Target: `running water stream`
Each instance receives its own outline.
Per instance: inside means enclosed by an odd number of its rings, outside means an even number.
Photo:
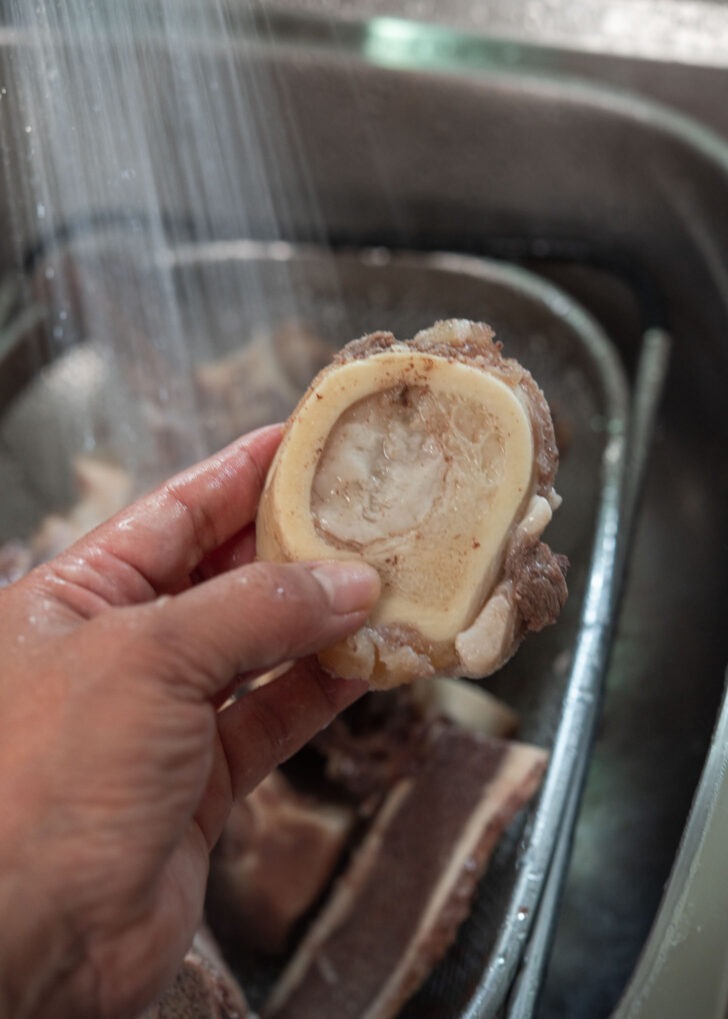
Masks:
[[[90,451],[111,452],[143,485],[205,454],[212,442],[195,379],[195,366],[229,353],[237,308],[240,312],[240,347],[250,340],[242,323],[272,323],[296,315],[297,301],[283,262],[277,270],[274,296],[256,261],[240,262],[234,270],[207,265],[203,274],[177,272],[170,254],[176,243],[247,238],[292,239],[290,208],[312,202],[302,170],[297,194],[275,186],[281,160],[295,160],[295,127],[286,121],[285,98],[255,52],[265,40],[251,0],[7,0],[6,27],[16,33],[0,87],[0,128],[16,237],[36,239],[32,250],[19,252],[32,269],[33,297],[45,306],[50,357],[81,351],[68,375],[71,384],[79,371],[92,371],[111,381],[94,407],[72,422],[69,443]],[[225,343],[220,338],[220,308],[228,314]]]

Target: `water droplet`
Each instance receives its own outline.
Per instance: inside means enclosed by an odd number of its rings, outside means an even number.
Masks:
[[[52,267],[46,267],[44,274],[46,279],[50,280],[55,278],[55,269]]]
[[[36,209],[38,218],[41,219],[45,218],[46,212],[46,206],[42,203],[37,203]]]
[[[30,134],[32,131],[32,126],[30,125],[25,125],[24,129],[26,134]]]

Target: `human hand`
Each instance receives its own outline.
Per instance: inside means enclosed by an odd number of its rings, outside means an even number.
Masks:
[[[377,574],[364,564],[255,564],[253,522],[263,481],[281,434],[274,426],[249,435],[207,461],[178,476],[0,594],[0,916],[0,1017],[134,1017],[172,980],[201,916],[210,849],[221,832],[233,798],[242,796],[364,691],[364,684],[328,677],[309,655],[360,627],[380,592]],[[236,681],[295,658],[291,671],[219,710]]]

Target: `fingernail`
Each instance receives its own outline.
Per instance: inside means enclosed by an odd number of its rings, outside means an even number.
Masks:
[[[331,608],[336,614],[344,614],[360,610],[371,608],[378,598],[381,587],[379,576],[374,568],[365,563],[332,562],[316,565],[310,571],[325,592]]]

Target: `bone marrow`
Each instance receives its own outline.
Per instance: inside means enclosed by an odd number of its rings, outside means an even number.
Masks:
[[[258,557],[278,561],[361,557],[374,566],[381,575],[383,596],[364,629],[321,654],[323,666],[345,677],[362,676],[381,689],[434,674],[482,677],[493,672],[511,656],[526,633],[555,621],[566,598],[565,561],[539,540],[560,500],[554,488],[558,457],[547,401],[529,373],[514,360],[504,358],[489,326],[458,320],[440,322],[404,343],[388,333],[375,333],[347,345],[313,381],[291,418],[265,487],[257,519]]]

